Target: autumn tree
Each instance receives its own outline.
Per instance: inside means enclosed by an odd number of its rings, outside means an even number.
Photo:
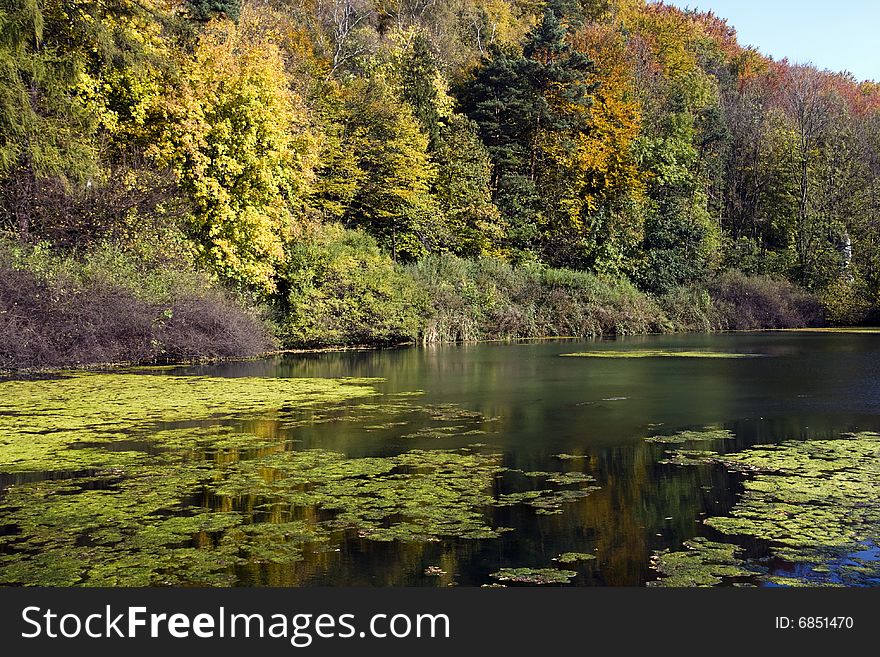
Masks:
[[[0,179],[5,178],[0,203],[23,238],[34,228],[44,238],[56,238],[59,231],[74,238],[103,230],[112,233],[122,199],[126,207],[147,206],[154,190],[146,190],[147,180],[136,181],[134,172],[142,163],[144,108],[167,87],[168,74],[176,65],[166,32],[175,20],[159,3],[124,0],[57,0],[45,3],[10,0],[0,13]],[[104,203],[98,200],[116,195],[115,202]],[[158,182],[150,171],[151,186]]]
[[[479,125],[480,135],[489,150],[494,165],[493,182],[495,201],[502,213],[509,218],[511,246],[522,251],[538,253],[562,265],[568,257],[558,250],[566,236],[577,232],[583,224],[577,207],[573,208],[560,188],[569,170],[580,139],[590,131],[589,110],[594,84],[591,80],[592,65],[588,58],[570,47],[566,40],[566,29],[554,12],[549,10],[529,35],[521,54],[497,48],[477,72],[474,80],[460,91],[463,110]]]
[[[635,146],[647,177],[642,267],[634,273],[641,286],[654,292],[665,293],[674,287],[699,281],[716,265],[720,233],[719,221],[709,213],[710,179],[702,153],[706,139],[715,139],[714,130],[705,131],[706,117],[717,113],[719,98],[718,81],[701,68],[698,55],[704,44],[705,34],[699,25],[676,9],[662,5],[654,5],[625,13],[626,26],[638,36],[633,48],[636,53],[635,72],[643,108],[643,128]]]
[[[196,206],[185,228],[201,261],[224,280],[270,292],[275,289],[275,270],[284,258],[284,242],[292,236],[302,215],[312,182],[316,151],[307,110],[289,88],[278,48],[269,42],[242,38],[243,29],[229,22],[216,22],[202,34],[181,86],[172,98],[156,99],[164,113],[165,130],[152,153],[158,163],[172,167],[179,177],[181,186]]]
[[[790,68],[783,83],[781,105],[787,120],[787,147],[786,162],[793,185],[796,202],[794,212],[795,219],[794,232],[795,251],[797,258],[797,277],[801,282],[808,283],[815,270],[817,251],[819,244],[821,229],[818,225],[822,218],[816,210],[816,201],[813,172],[815,161],[820,154],[832,120],[832,100],[826,76],[810,66],[796,66]]]
[[[396,259],[414,259],[436,248],[436,244],[445,238],[441,215],[431,192],[436,176],[436,169],[428,154],[428,136],[423,132],[409,105],[400,99],[385,72],[378,68],[368,77],[355,80],[345,90],[344,122],[346,135],[341,147],[353,153],[353,158],[347,161],[358,184],[343,218],[348,225],[365,229]]]
[[[618,275],[631,275],[633,270],[632,262],[643,234],[643,210],[647,177],[639,163],[636,145],[642,130],[643,110],[639,99],[631,53],[623,35],[611,25],[588,24],[572,35],[572,45],[595,62],[593,100],[589,109],[590,131],[581,136],[566,174],[569,202],[577,208],[587,225],[581,232],[581,265],[602,273]]]

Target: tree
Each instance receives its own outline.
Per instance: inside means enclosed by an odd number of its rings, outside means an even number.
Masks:
[[[797,277],[801,283],[809,283],[814,272],[819,236],[816,225],[819,219],[814,209],[816,199],[813,195],[812,160],[820,154],[822,144],[832,119],[831,97],[829,92],[827,77],[814,68],[807,66],[797,66],[789,68],[782,90],[782,106],[790,125],[788,163],[797,194],[795,230],[795,246],[798,270]]]
[[[686,198],[671,196],[649,204],[645,228],[644,248],[646,256],[646,266],[642,273],[640,282],[645,289],[661,294],[666,293],[677,287],[703,279],[708,272],[708,263],[703,250],[707,235],[706,218],[700,215],[702,208],[689,202]]]
[[[449,241],[442,247],[458,255],[474,257],[501,253],[506,230],[496,206],[492,202],[490,185],[492,168],[488,152],[477,135],[476,125],[464,116],[456,114],[449,119],[441,130],[435,155],[438,173],[434,192],[445,219]]]
[[[366,0],[319,0],[315,6],[317,18],[329,40],[330,75],[336,74],[347,66],[372,53],[375,48],[377,35],[374,28],[376,13],[371,3]]]
[[[716,124],[720,97],[717,78],[709,74],[700,66],[700,57],[705,54],[707,35],[701,23],[674,8],[663,5],[652,5],[646,8],[625,11],[626,26],[638,35],[638,58],[635,70],[643,112],[642,132],[634,145],[647,178],[646,193],[647,198],[642,265],[634,274],[640,285],[653,292],[663,293],[676,286],[694,283],[716,266],[720,234],[720,224],[709,212],[709,193],[711,189],[711,158],[706,157],[707,147],[719,137]]]
[[[570,234],[569,263],[606,274],[625,275],[632,273],[631,262],[643,234],[643,209],[647,177],[638,159],[635,146],[643,128],[643,110],[637,94],[635,72],[624,36],[610,25],[588,24],[571,36],[572,46],[584,53],[595,63],[592,79],[595,85],[589,110],[590,131],[582,133],[565,169],[560,192],[566,199],[569,208],[582,218],[583,225],[578,233]]]
[[[202,21],[207,21],[220,15],[225,16],[234,21],[239,21],[242,8],[242,0],[187,0],[187,4],[192,18]]]
[[[143,133],[138,130],[145,98],[168,87],[158,82],[158,68],[173,69],[173,61],[162,31],[171,18],[159,5],[149,0],[56,0],[44,3],[25,0],[8,0],[0,11],[0,183],[6,178],[1,202],[22,237],[29,235],[32,216],[60,215],[56,218],[69,224],[72,217],[59,216],[72,207],[75,198],[88,195],[108,181],[109,173],[123,151],[134,162]]]
[[[439,72],[423,36],[416,34],[407,48],[396,56],[395,75],[402,99],[409,104],[415,117],[419,121],[422,131],[429,137],[429,149],[434,150],[437,146],[444,115],[450,114],[451,100],[443,87],[445,83]]]
[[[201,261],[224,280],[270,293],[275,289],[275,271],[284,258],[284,242],[292,236],[305,211],[305,204],[311,187],[317,150],[307,110],[289,89],[280,52],[271,42],[242,38],[243,29],[227,22],[214,24],[200,38],[181,87],[171,98],[161,99],[165,130],[152,152],[156,161],[177,171],[182,189],[191,197],[196,209],[185,227]]]
[[[82,181],[97,168],[95,147],[91,140],[96,124],[75,91],[82,74],[83,59],[76,50],[66,50],[51,37],[58,18],[45,12],[42,4],[25,0],[10,0],[0,12],[0,180],[14,176],[14,183],[7,188],[4,203],[11,216],[11,225],[23,238],[28,236],[30,207],[39,200],[41,180],[55,176],[65,181]]]
[[[459,91],[464,112],[475,122],[492,158],[494,199],[503,215],[509,217],[511,242],[515,249],[540,253],[552,261],[562,235],[578,231],[583,224],[579,212],[570,208],[565,193],[559,193],[580,141],[590,131],[590,94],[596,89],[590,78],[593,68],[588,58],[571,48],[566,41],[566,29],[554,12],[548,9],[541,22],[529,34],[522,54],[496,48],[476,73],[474,80]]]
[[[346,137],[342,147],[353,152],[359,185],[344,216],[345,223],[352,227],[360,227],[376,237],[380,245],[388,250],[394,259],[412,260],[435,249],[445,238],[441,214],[430,192],[437,174],[428,154],[428,140],[408,104],[401,101],[382,70],[377,69],[367,78],[356,79],[346,88],[345,127]]]

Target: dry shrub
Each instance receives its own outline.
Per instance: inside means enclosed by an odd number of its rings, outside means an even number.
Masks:
[[[794,328],[816,326],[823,324],[823,313],[821,305],[815,295],[789,282],[764,276],[749,276],[737,271],[727,271],[710,284],[709,293],[713,301],[716,329],[731,330]]]
[[[48,277],[14,266],[7,254],[0,250],[0,369],[13,369],[128,362],[145,363],[219,357],[250,357],[266,351],[273,345],[264,325],[253,313],[215,290],[207,289],[198,294],[189,292],[174,296],[165,303],[140,298],[131,290],[111,282],[109,277],[97,277],[84,280],[62,273]]]
[[[173,360],[187,360],[205,358],[226,358],[255,356],[266,352],[274,346],[263,323],[257,318],[253,311],[244,308],[217,290],[206,290],[201,296],[187,295],[175,300],[171,307],[170,317],[162,324],[157,336],[163,358]]]

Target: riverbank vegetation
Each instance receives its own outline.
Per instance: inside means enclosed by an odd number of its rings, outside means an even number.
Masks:
[[[109,249],[94,249],[80,258],[60,256],[42,248],[25,249],[0,243],[0,369],[187,360],[191,359],[254,356],[270,350],[275,343],[261,318],[229,293],[211,287],[205,275],[172,262],[161,266]]]
[[[0,13],[0,368],[252,355],[271,348],[699,330],[769,328],[872,322],[880,296],[880,184],[880,86],[850,76],[770,59],[737,42],[735,30],[718,17],[636,0],[459,0],[440,3],[405,0],[231,0],[172,2],[161,0],[9,0]]]

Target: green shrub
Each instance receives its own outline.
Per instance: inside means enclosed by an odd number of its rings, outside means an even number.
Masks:
[[[660,302],[671,323],[669,328],[681,332],[707,332],[716,329],[717,318],[712,300],[708,292],[703,288],[691,286],[675,288],[663,296]]]
[[[288,247],[287,265],[279,288],[286,291],[278,323],[283,345],[290,347],[306,347],[328,345],[388,344],[414,340],[417,336],[425,304],[422,295],[413,282],[389,257],[381,252],[373,238],[360,230],[346,230],[335,224],[313,227],[300,239]]]
[[[833,281],[826,287],[821,296],[821,302],[825,312],[827,321],[833,325],[856,325],[866,323],[871,316],[873,309],[866,286],[860,280],[850,280],[842,276]]]

